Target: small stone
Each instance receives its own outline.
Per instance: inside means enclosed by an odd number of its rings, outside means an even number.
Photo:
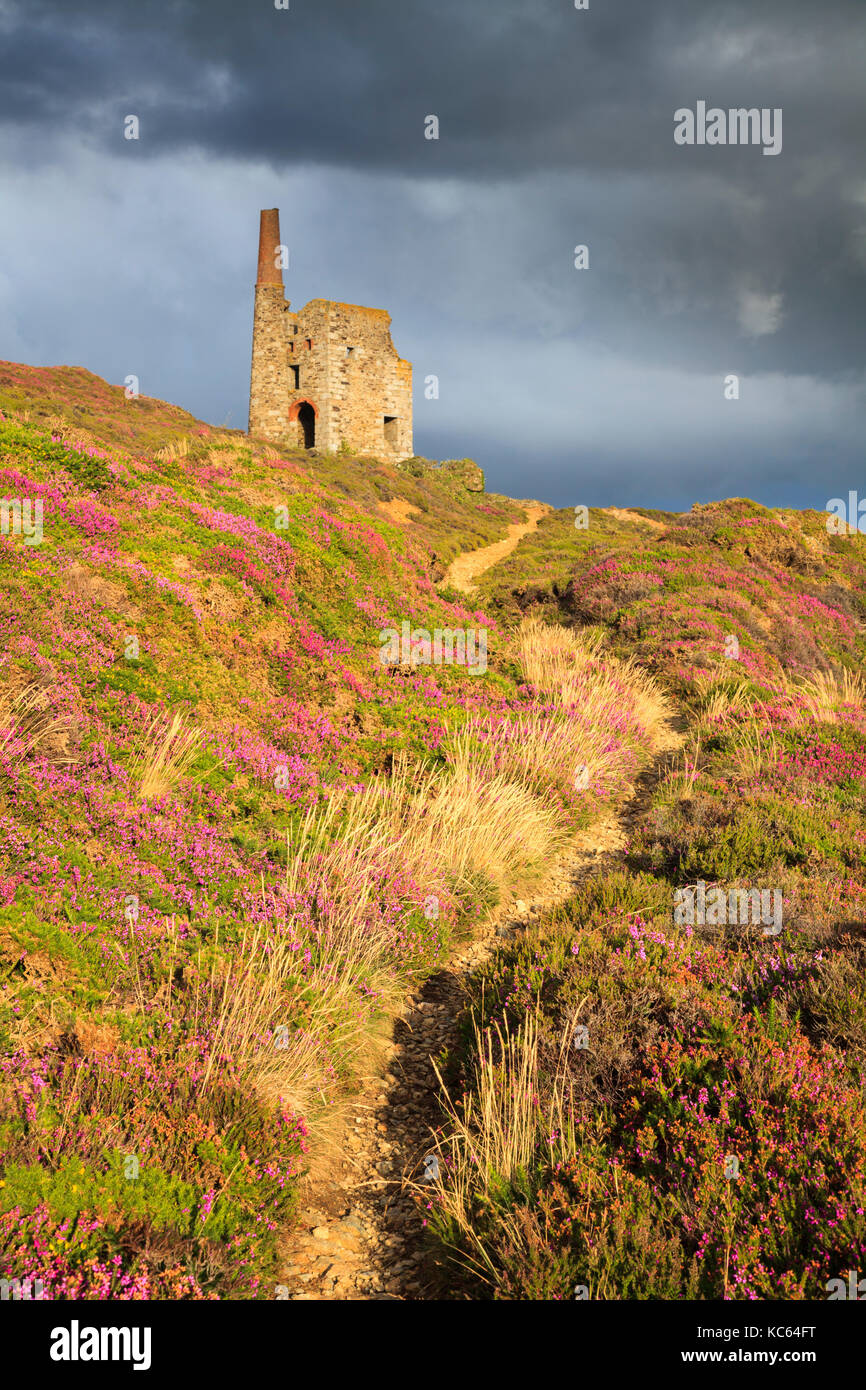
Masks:
[[[330,1235],[328,1227],[323,1226],[317,1226],[313,1228],[311,1233],[314,1238],[320,1240],[328,1240]]]

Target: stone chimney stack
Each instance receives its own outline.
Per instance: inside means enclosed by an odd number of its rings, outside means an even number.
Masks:
[[[288,430],[287,408],[289,388],[288,342],[287,330],[289,302],[285,300],[282,270],[278,263],[280,242],[279,209],[261,210],[257,277],[255,295],[250,395],[249,433],[277,437]]]
[[[257,287],[265,285],[276,285],[283,286],[282,270],[276,263],[278,259],[278,249],[280,245],[279,209],[261,210],[260,217],[260,226]]]

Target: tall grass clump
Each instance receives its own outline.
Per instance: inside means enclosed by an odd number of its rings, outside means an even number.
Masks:
[[[473,1081],[465,1097],[458,1103],[451,1099],[439,1068],[434,1065],[442,1090],[442,1105],[448,1124],[447,1133],[434,1133],[433,1145],[439,1161],[439,1177],[433,1188],[436,1200],[436,1224],[460,1262],[489,1285],[498,1286],[497,1265],[488,1250],[486,1238],[479,1235],[478,1207],[489,1207],[502,1236],[513,1236],[508,1191],[531,1186],[535,1166],[568,1161],[579,1153],[567,1056],[574,1022],[564,1030],[558,1056],[543,1064],[539,1042],[539,1018],[530,1012],[513,1033],[507,1021],[482,1030],[473,1017]],[[430,1194],[428,1183],[416,1189]]]
[[[203,731],[188,724],[183,712],[176,711],[170,717],[157,713],[150,719],[135,744],[130,771],[133,785],[140,798],[161,797],[178,785],[180,781],[188,775],[203,746]]]
[[[642,726],[646,733],[653,734],[671,713],[670,702],[655,679],[631,657],[618,658],[609,653],[601,655],[604,630],[593,626],[578,630],[547,625],[538,617],[529,617],[522,622],[515,635],[515,650],[526,680],[540,693],[548,697],[561,707],[580,710],[586,722],[603,724],[614,712],[627,715]]]
[[[59,714],[52,708],[51,693],[38,681],[34,681],[16,694],[9,692],[0,695],[0,758],[9,763],[20,763],[33,752],[46,751],[69,731],[72,722],[67,715]],[[70,762],[68,757],[54,758],[55,761]]]
[[[263,929],[245,934],[240,950],[222,982],[210,1050],[202,1084],[203,1090],[217,1081],[227,1066],[235,1082],[252,1090],[266,1103],[281,1104],[293,1113],[311,1115],[336,1079],[335,1062],[345,1071],[365,1046],[372,999],[382,993],[371,988],[371,981],[388,987],[383,948],[374,933],[362,931],[362,918],[358,914],[347,933],[326,929],[315,953],[307,960],[291,938],[271,940]],[[359,994],[359,983],[366,985],[366,1002]]]
[[[638,748],[655,743],[671,711],[666,697],[655,681],[633,661],[599,654],[603,633],[597,628],[580,631],[548,626],[535,617],[523,620],[514,637],[514,648],[524,674],[537,697],[531,705],[503,716],[475,716],[452,734],[447,746],[448,757],[465,764],[471,761],[491,775],[502,776],[541,796],[555,794],[570,807],[576,792],[590,791],[604,796],[622,787],[625,775],[634,769]]]
[[[171,462],[185,457],[189,454],[191,446],[190,438],[184,436],[169,443],[155,452],[154,458],[163,462]]]
[[[838,674],[820,670],[810,677],[797,683],[787,682],[787,688],[793,702],[807,718],[819,722],[836,722],[841,708],[845,706],[855,706],[862,710],[866,705],[866,684],[860,674],[845,668]]]
[[[563,845],[567,832],[558,808],[531,794],[526,788],[483,766],[479,766],[468,746],[454,745],[445,768],[414,772],[404,759],[396,764],[392,777],[372,779],[361,792],[337,794],[317,827],[306,831],[305,845],[321,844],[329,829],[339,825],[339,837],[318,850],[318,863],[333,889],[346,902],[363,902],[367,891],[363,879],[368,866],[401,868],[420,886],[440,882],[447,876],[459,895],[472,887],[479,873],[499,884],[528,863],[540,862]]]

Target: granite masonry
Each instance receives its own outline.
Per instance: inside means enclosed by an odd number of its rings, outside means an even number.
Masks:
[[[412,366],[395,352],[390,333],[390,316],[387,311],[321,299],[313,300],[294,314],[284,293],[278,208],[261,211],[258,267],[255,300],[250,399],[249,432],[273,442],[331,451],[346,447],[354,452],[392,462],[413,457],[412,402]]]

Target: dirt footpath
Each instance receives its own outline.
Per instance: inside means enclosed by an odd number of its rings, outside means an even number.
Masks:
[[[531,504],[526,507],[526,521],[522,523],[512,523],[505,538],[488,546],[462,554],[455,559],[449,568],[444,582],[468,594],[476,587],[473,582],[477,577],[513,551],[524,536],[536,529],[540,519],[553,509],[547,504]]]
[[[451,959],[407,1000],[401,1016],[395,1020],[379,1074],[367,1076],[336,1116],[329,1152],[316,1151],[303,1186],[298,1226],[285,1234],[281,1246],[281,1296],[295,1301],[392,1300],[425,1301],[438,1297],[438,1273],[426,1244],[422,1213],[412,1196],[412,1184],[421,1181],[433,1131],[444,1123],[434,1059],[458,1045],[458,1021],[465,1005],[467,980],[506,938],[525,932],[549,908],[568,899],[587,876],[613,871],[622,863],[626,842],[646,812],[655,784],[665,775],[683,742],[684,723],[676,716],[659,732],[653,761],[639,776],[628,800],[576,835],[573,845],[550,865],[545,884],[497,911],[475,939],[457,946]]]

